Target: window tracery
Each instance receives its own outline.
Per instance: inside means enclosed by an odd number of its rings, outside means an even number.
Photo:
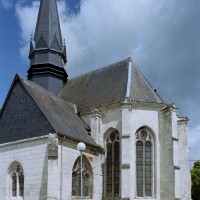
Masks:
[[[83,163],[82,167],[83,179],[83,197],[86,198],[91,198],[92,194],[92,176],[91,167],[90,167],[88,162],[84,156],[83,157]],[[72,196],[75,197],[80,197],[81,195],[81,190],[80,192],[81,186],[81,177],[80,160],[80,156],[76,161],[73,167],[72,174]]]
[[[107,135],[106,140],[106,153],[105,172],[105,196],[108,198],[119,198],[120,196],[120,140],[118,131],[114,130]]]
[[[16,161],[12,163],[9,168],[10,184],[10,194],[11,200],[14,196],[17,199],[22,199],[24,195],[24,174],[23,169],[21,165],[21,164]]]
[[[153,138],[148,130],[144,129],[141,129],[136,135],[136,173],[137,187],[136,189],[137,193],[137,197],[142,197],[144,198],[153,196],[153,171],[154,167],[153,158],[153,151],[154,143]]]
[[[17,196],[17,177],[16,173],[13,173],[12,178],[12,196]]]

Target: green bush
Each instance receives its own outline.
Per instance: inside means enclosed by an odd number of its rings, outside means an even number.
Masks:
[[[200,160],[199,160],[195,162],[192,170],[191,170],[192,186],[192,199],[195,200],[200,200]]]

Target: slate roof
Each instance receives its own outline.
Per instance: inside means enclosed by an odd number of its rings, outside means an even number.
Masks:
[[[56,132],[61,135],[65,136],[70,139],[77,141],[81,141],[93,146],[97,146],[93,139],[88,135],[86,130],[86,126],[80,118],[75,112],[73,107],[71,103],[68,103],[36,84],[21,77],[17,75],[14,82],[12,88],[16,85],[17,81],[20,82],[21,88],[14,93],[18,93],[23,90],[24,90],[27,96],[26,97],[23,91],[20,95],[22,97],[20,101],[25,100],[21,105],[19,101],[16,104],[16,108],[13,104],[12,112],[23,108],[23,112],[22,116],[12,116],[12,119],[18,120],[16,123],[12,123],[12,127],[15,131],[13,134],[15,138],[13,139],[10,131],[8,126],[6,128],[5,120],[1,123],[2,119],[8,117],[10,110],[6,111],[7,106],[9,103],[9,99],[13,97],[16,99],[17,94],[13,94],[12,89],[10,92],[2,109],[0,117],[0,143],[8,142],[23,139],[34,137],[40,135],[34,135],[34,127],[31,127],[32,131],[26,136],[27,130],[22,131],[18,128],[22,128],[26,126],[24,123],[25,117],[28,113],[34,115],[36,109],[40,110],[43,115],[43,117],[37,114],[37,116],[33,117],[29,115],[27,120],[29,124],[33,124],[37,127],[42,122],[40,121],[45,121],[44,125],[47,127],[43,127],[43,130],[36,130],[37,134],[46,135],[44,134],[52,133],[52,131]],[[25,105],[29,95],[35,104],[34,106],[32,102]],[[34,107],[35,108],[30,111],[30,107]],[[35,117],[40,116],[39,119]],[[22,124],[22,127],[19,125]]]
[[[34,37],[33,39],[35,43],[36,44],[30,47],[30,52],[31,54],[35,45],[36,50],[37,49],[48,48],[50,48],[59,52],[63,52],[63,57],[66,58],[66,53],[62,51],[65,50],[65,45],[63,44],[60,26],[59,18],[58,13],[56,0],[50,0],[52,1],[46,0],[41,0],[38,15],[36,27]],[[51,58],[49,58],[49,62],[50,61],[55,58],[55,56]]]
[[[39,65],[44,64],[49,64],[62,68],[64,68],[64,63],[68,62],[67,61],[66,54],[66,45],[63,43],[62,38],[60,25],[57,7],[57,1],[55,0],[41,0],[38,15],[37,22],[35,30],[34,38],[32,38],[30,45],[29,57],[31,62],[31,66]]]
[[[14,142],[15,141],[31,138],[45,135],[55,132],[53,128],[41,111],[33,99],[29,94],[22,84],[20,80],[16,77],[13,83],[6,99],[2,108],[0,115],[0,143]]]
[[[77,105],[79,112],[93,107],[103,106],[104,105],[121,102],[126,96],[130,97],[132,101],[142,102],[157,103],[163,103],[163,101],[155,91],[135,65],[134,65],[130,57],[126,59],[121,61],[107,66],[105,67],[74,78],[68,81],[63,89],[58,95],[66,101],[69,101]]]

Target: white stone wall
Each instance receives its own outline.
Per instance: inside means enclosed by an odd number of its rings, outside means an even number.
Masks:
[[[191,176],[189,166],[189,153],[188,134],[188,119],[186,118],[178,119],[177,128],[178,126],[179,144],[179,156],[180,174],[180,181],[181,185],[180,190],[180,196],[181,200],[190,200],[191,198]],[[185,184],[182,184],[183,183]]]
[[[121,131],[121,175],[121,197],[127,199],[125,198],[130,198],[130,189],[131,191],[134,187],[135,189],[135,181],[132,181],[133,184],[131,184],[131,175],[130,177],[131,169],[130,171],[131,163],[131,154],[133,154],[133,149],[131,144],[131,140],[130,136],[132,135],[132,118],[131,105],[128,103],[123,103],[121,107],[121,113],[122,119],[121,124],[122,122]]]
[[[9,166],[15,161],[19,162],[23,166],[25,180],[24,185],[24,200],[72,200],[71,192],[72,188],[72,169],[76,159],[80,156],[80,152],[76,148],[77,143],[64,139],[64,141],[59,140],[58,151],[58,159],[48,159],[48,154],[47,149],[48,139],[47,137],[42,139],[37,139],[5,145],[0,145],[0,160],[2,161],[0,167],[0,200],[13,200],[9,194],[11,193],[10,188],[11,183],[10,182],[8,171]],[[83,153],[87,158],[91,166],[93,172],[92,195],[92,199],[101,200],[102,194],[102,161],[102,155],[94,152],[88,147],[84,153]],[[22,198],[15,198],[15,200],[22,200]]]
[[[135,135],[138,129],[145,126],[153,133],[155,141],[155,164],[154,175],[155,179],[154,190],[154,199],[160,199],[160,152],[159,136],[158,113],[158,108],[152,109],[147,108],[135,107],[134,108],[130,105],[126,103],[115,107],[113,106],[107,109],[98,109],[102,117],[100,121],[98,118],[94,121],[94,114],[91,119],[91,115],[86,115],[82,117],[86,122],[92,124],[91,129],[91,135],[95,135],[96,130],[102,130],[98,133],[102,138],[98,139],[103,141],[102,145],[105,149],[105,137],[107,132],[111,129],[115,129],[119,131],[121,138],[121,156],[122,154],[121,162],[122,166],[121,177],[121,198],[133,200],[136,199],[136,173],[135,175],[136,168],[135,163],[136,159],[135,154]],[[104,163],[104,157],[102,156],[101,162]],[[94,138],[96,141],[96,136]]]
[[[121,107],[116,107],[114,108],[106,109],[101,112],[102,114],[102,135],[103,133],[102,137],[104,137],[103,142],[105,138],[105,135],[109,129],[113,128],[119,131],[120,135],[121,134],[121,130],[122,122],[121,122],[122,120]]]
[[[10,165],[13,161],[18,161],[22,165],[24,172],[24,186],[25,184],[24,193],[24,200],[46,200],[47,196],[47,157],[46,152],[47,148],[47,139],[43,138],[43,139],[28,140],[24,142],[18,142],[10,144],[4,145],[0,145],[0,162],[1,160],[0,167],[0,200],[10,200],[10,191],[9,184],[10,178],[8,173],[8,169]]]
[[[171,121],[172,131],[173,149],[173,161],[175,177],[175,198],[180,199],[181,182],[180,179],[180,165],[179,160],[181,155],[179,151],[179,135],[177,129],[177,120],[178,110],[177,108],[173,108],[171,114]],[[169,125],[170,127],[170,124]]]
[[[138,130],[139,128],[144,127],[145,127],[150,130],[154,137],[154,160],[155,164],[153,180],[154,184],[153,185],[154,189],[152,190],[154,191],[153,198],[154,199],[160,200],[160,169],[160,151],[159,134],[158,117],[158,113],[156,110],[142,109],[138,109],[138,108],[132,110],[132,125],[131,144],[132,148],[131,149],[132,154],[131,165],[131,185],[134,185],[134,188],[130,188],[130,200],[137,199],[136,196],[136,178],[135,170],[136,172],[136,167],[135,162],[136,164],[135,147],[135,134]]]
[[[177,109],[175,105],[168,105],[162,111],[163,105],[152,105],[148,104],[124,102],[120,105],[115,106],[111,105],[106,108],[99,108],[98,113],[100,113],[102,117],[95,116],[87,113],[83,118],[91,128],[91,136],[101,145],[105,148],[105,136],[108,131],[113,128],[119,131],[121,138],[121,164],[122,168],[121,173],[121,198],[133,200],[137,199],[136,194],[136,168],[135,164],[136,160],[135,143],[135,135],[138,129],[142,127],[148,128],[154,136],[154,160],[155,164],[153,180],[154,184],[154,194],[153,199],[160,200],[171,200],[178,198],[186,200],[190,200],[190,175],[188,166],[187,127],[182,125],[182,121],[177,128]],[[184,183],[185,190],[182,190],[180,183]],[[104,156],[100,162],[104,163]],[[98,134],[101,138],[97,138]],[[180,156],[184,153],[184,157]],[[189,192],[182,192],[187,191]]]
[[[59,157],[58,155],[59,161],[59,172],[58,172],[60,176],[58,177],[60,180],[61,176],[62,178],[60,182],[60,189],[62,200],[71,200],[72,182],[72,172],[73,166],[76,160],[80,155],[80,152],[76,150],[76,144],[71,144],[68,142],[64,141],[62,146],[62,144],[59,145]]]
[[[170,106],[166,106],[161,112],[160,110],[159,119],[159,131],[160,151],[160,199],[163,200],[174,200],[175,198],[175,176],[174,157],[173,140],[172,133],[173,135],[172,116],[172,112],[174,112],[174,108]]]
[[[76,160],[80,155],[80,153],[76,148],[77,144],[78,143],[65,140],[63,142],[60,138],[58,153],[58,182],[60,183],[58,188],[60,195],[59,199],[62,200],[69,200],[73,199],[71,193],[72,195],[72,171],[74,164]],[[89,149],[91,148],[86,148],[86,149],[83,153],[86,157],[90,164],[92,169],[91,169],[93,173],[92,192],[92,199],[95,200],[101,200],[102,194],[102,179],[101,160],[101,156],[103,155],[95,154],[94,156],[94,152]]]

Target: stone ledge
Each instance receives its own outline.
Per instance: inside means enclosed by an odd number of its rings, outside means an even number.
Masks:
[[[122,135],[122,139],[126,139],[130,138],[130,135],[128,134],[124,135]]]
[[[175,141],[179,141],[179,139],[175,137],[172,137],[172,140]]]
[[[176,170],[180,170],[180,167],[175,165],[174,166],[175,171]]]
[[[122,169],[130,169],[130,164],[123,164],[121,165]]]

